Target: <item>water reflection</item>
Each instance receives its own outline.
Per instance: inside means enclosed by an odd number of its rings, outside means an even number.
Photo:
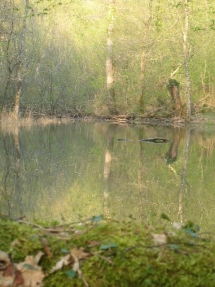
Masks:
[[[153,221],[163,212],[175,221],[193,220],[206,228],[213,225],[215,193],[214,172],[215,167],[213,162],[215,139],[212,127],[205,127],[200,130],[189,128],[185,129],[165,127],[156,127],[120,125],[102,123],[92,124],[73,123],[68,125],[52,125],[44,127],[38,126],[29,130],[23,129],[17,130],[12,134],[1,133],[0,146],[0,213],[13,217],[21,217],[25,215],[28,219],[60,219],[77,220],[80,216],[87,217],[100,214],[105,214],[107,218],[114,217],[118,219],[126,218],[131,215],[139,220],[146,220]],[[158,144],[139,141],[143,139],[152,138],[167,138],[171,141],[164,144]],[[118,141],[119,138],[133,141]]]

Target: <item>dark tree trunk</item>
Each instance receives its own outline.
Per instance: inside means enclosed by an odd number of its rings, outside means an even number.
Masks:
[[[174,107],[175,115],[176,116],[180,116],[181,114],[182,107],[180,95],[179,88],[179,83],[174,79],[169,79],[169,81],[167,87],[170,94],[172,98]]]

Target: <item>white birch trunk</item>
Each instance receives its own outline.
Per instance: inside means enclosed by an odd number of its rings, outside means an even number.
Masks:
[[[113,39],[114,25],[115,3],[115,0],[109,0],[109,13],[108,17],[109,17],[108,21],[109,21],[108,25],[107,34],[107,47],[106,66],[106,87],[108,95],[109,109],[110,113],[114,113],[116,112],[115,101],[114,79],[114,75],[113,58],[113,42],[112,37]]]
[[[184,64],[185,69],[186,87],[186,94],[187,112],[187,120],[190,121],[191,115],[191,110],[190,91],[190,84],[189,69],[189,65],[188,46],[188,39],[189,21],[189,15],[188,0],[184,0],[185,10],[185,20],[183,34],[183,46]]]

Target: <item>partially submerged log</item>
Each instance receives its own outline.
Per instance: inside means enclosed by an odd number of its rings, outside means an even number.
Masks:
[[[142,139],[138,141],[143,142],[147,142],[159,144],[162,143],[167,143],[171,141],[165,138],[148,138],[146,139]]]
[[[150,138],[137,140],[140,142],[146,142],[160,144],[167,143],[171,141],[165,138],[160,138],[156,137],[154,138]],[[134,140],[128,139],[118,139],[118,141],[132,141]]]

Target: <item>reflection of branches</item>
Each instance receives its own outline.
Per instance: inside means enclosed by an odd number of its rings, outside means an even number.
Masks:
[[[11,209],[10,202],[9,198],[10,198],[9,192],[7,187],[7,183],[10,175],[10,169],[11,167],[10,160],[7,147],[5,139],[3,139],[3,141],[6,157],[6,165],[4,177],[3,182],[3,193],[5,194],[6,202],[7,202],[8,214],[9,218],[11,215]]]
[[[177,160],[177,157],[179,145],[180,144],[181,134],[180,129],[175,129],[174,132],[174,138],[169,150],[166,155],[167,162],[168,164],[172,163]]]
[[[21,178],[20,167],[20,153],[19,136],[19,129],[18,125],[16,125],[14,134],[14,138],[15,154],[15,177],[16,181],[15,182],[18,194],[18,200],[20,209],[20,213],[19,216],[21,217],[23,216],[22,201],[22,192],[20,178]]]
[[[139,199],[138,201],[139,205],[139,210],[140,218],[142,219],[144,217],[143,206],[143,195],[145,187],[144,186],[143,181],[144,183],[143,174],[143,146],[140,141],[139,144],[139,159],[138,176],[138,181]],[[143,138],[143,127],[139,132],[139,139]]]
[[[3,186],[2,184],[3,189],[4,199],[7,205],[7,216],[12,217],[14,216],[10,213],[13,211],[11,202],[12,202],[14,197],[18,199],[18,200],[19,216],[22,217],[23,215],[22,193],[21,182],[21,172],[20,159],[21,157],[19,139],[19,129],[16,125],[14,130],[13,137],[13,147],[12,149],[10,138],[3,138],[3,142],[5,153],[5,166],[4,170],[5,170],[3,177]]]
[[[185,191],[186,185],[186,179],[187,167],[189,151],[190,137],[190,128],[189,126],[186,130],[186,141],[185,150],[184,159],[184,163],[182,171],[181,182],[179,194],[179,207],[178,214],[181,222],[183,222],[183,208],[182,203],[183,195]]]

